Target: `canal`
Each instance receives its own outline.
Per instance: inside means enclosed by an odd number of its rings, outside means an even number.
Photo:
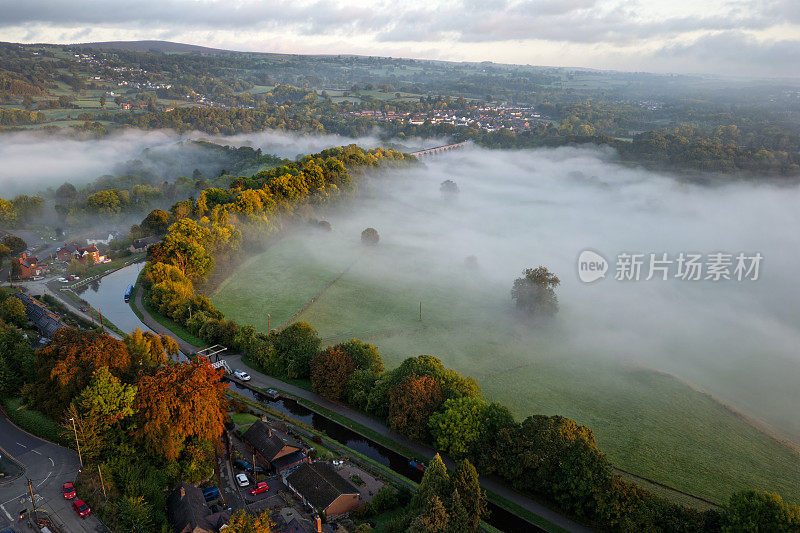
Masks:
[[[422,472],[410,466],[408,458],[386,447],[359,434],[340,424],[309,409],[292,399],[283,398],[273,399],[266,395],[254,391],[231,380],[231,387],[238,393],[250,398],[317,430],[323,432],[329,437],[343,445],[354,450],[387,467],[401,475],[416,482],[421,480]],[[537,526],[498,506],[491,502],[487,502],[489,516],[484,519],[487,523],[507,533],[546,531]]]
[[[139,319],[128,304],[124,300],[124,295],[127,288],[135,283],[141,270],[144,266],[145,262],[138,262],[122,268],[103,277],[80,286],[74,289],[75,293],[84,300],[125,333],[129,333],[138,327],[143,330],[149,329]]]

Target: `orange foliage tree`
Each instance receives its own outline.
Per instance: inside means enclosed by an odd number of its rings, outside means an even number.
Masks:
[[[37,353],[38,377],[37,382],[29,389],[29,394],[40,408],[55,418],[60,418],[71,402],[90,382],[95,371],[102,367],[107,367],[111,374],[117,377],[125,375],[130,369],[130,357],[124,343],[109,336],[95,331],[82,331],[70,328],[63,328],[56,332],[52,341]]]
[[[355,368],[354,362],[348,353],[335,347],[331,347],[317,354],[311,361],[311,382],[313,390],[324,397],[334,401],[341,400],[346,385]]]
[[[427,437],[428,429],[428,421],[431,415],[436,411],[443,401],[441,386],[432,376],[426,376],[410,375],[391,390],[390,395],[389,415],[391,428],[411,438],[423,440]]]
[[[150,454],[174,461],[183,449],[187,440],[194,437],[217,444],[224,427],[224,412],[226,407],[225,390],[227,385],[220,381],[221,374],[204,359],[162,367],[154,376],[143,376],[140,381],[135,407],[139,417],[139,423],[135,433]]]

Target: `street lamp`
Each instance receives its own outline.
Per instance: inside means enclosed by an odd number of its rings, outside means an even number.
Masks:
[[[76,445],[79,457],[79,460],[81,467],[83,466],[82,461],[81,453],[79,443],[77,431],[76,427],[76,423],[74,418],[70,418],[70,421],[72,421],[76,440]]]

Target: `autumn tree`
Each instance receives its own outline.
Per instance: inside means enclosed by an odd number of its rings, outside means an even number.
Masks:
[[[134,433],[149,453],[167,460],[175,460],[183,449],[188,438],[194,437],[207,440],[216,444],[224,429],[225,393],[226,385],[220,381],[221,375],[205,360],[199,360],[162,367],[152,376],[145,376],[140,380],[135,406],[140,421]]]
[[[523,277],[516,279],[511,292],[512,297],[515,301],[517,309],[523,311],[531,318],[535,320],[555,315],[558,310],[558,301],[554,290],[560,283],[559,278],[542,265],[534,269],[526,269],[523,273]]]
[[[124,343],[105,334],[94,331],[82,331],[70,328],[62,328],[54,334],[53,340],[37,353],[38,376],[36,386],[30,389],[36,404],[53,417],[59,418],[66,407],[90,382],[96,370],[106,366],[110,373],[118,377],[125,375],[130,370],[130,358]]]
[[[276,525],[270,521],[269,511],[265,511],[259,515],[251,514],[242,509],[233,514],[225,529],[226,533],[270,533]]]
[[[428,421],[431,415],[440,405],[443,399],[440,385],[435,379],[429,376],[418,376],[414,375],[408,377],[390,392],[389,418],[392,429],[414,439],[422,441],[428,437]]]
[[[352,359],[348,353],[335,347],[331,347],[319,353],[311,360],[310,369],[311,382],[313,391],[330,400],[335,401],[341,401],[347,383],[355,367]]]
[[[125,336],[123,340],[128,350],[131,360],[132,369],[141,369],[147,371],[164,365],[171,361],[171,358],[175,356],[179,353],[179,347],[175,339],[168,335],[159,335],[149,331],[143,333],[140,328],[136,328],[131,334]]]

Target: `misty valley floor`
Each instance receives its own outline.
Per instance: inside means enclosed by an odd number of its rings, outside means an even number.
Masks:
[[[715,501],[724,501],[733,490],[749,488],[777,491],[790,500],[800,500],[800,459],[796,452],[745,422],[715,400],[662,373],[656,372],[637,361],[592,356],[586,353],[571,353],[562,340],[570,333],[561,323],[539,331],[519,323],[511,314],[507,288],[462,265],[450,265],[446,276],[438,276],[441,265],[432,265],[405,243],[383,242],[376,248],[364,248],[358,241],[358,225],[340,221],[333,234],[312,232],[283,239],[244,265],[222,284],[212,301],[229,317],[264,331],[266,313],[271,314],[272,328],[285,323],[316,296],[316,300],[292,320],[309,322],[317,328],[326,345],[357,337],[376,345],[390,368],[409,356],[427,353],[440,357],[445,364],[478,379],[486,398],[506,403],[519,418],[536,413],[565,415],[589,427],[615,466]],[[419,321],[419,301],[423,302],[423,320]]]

